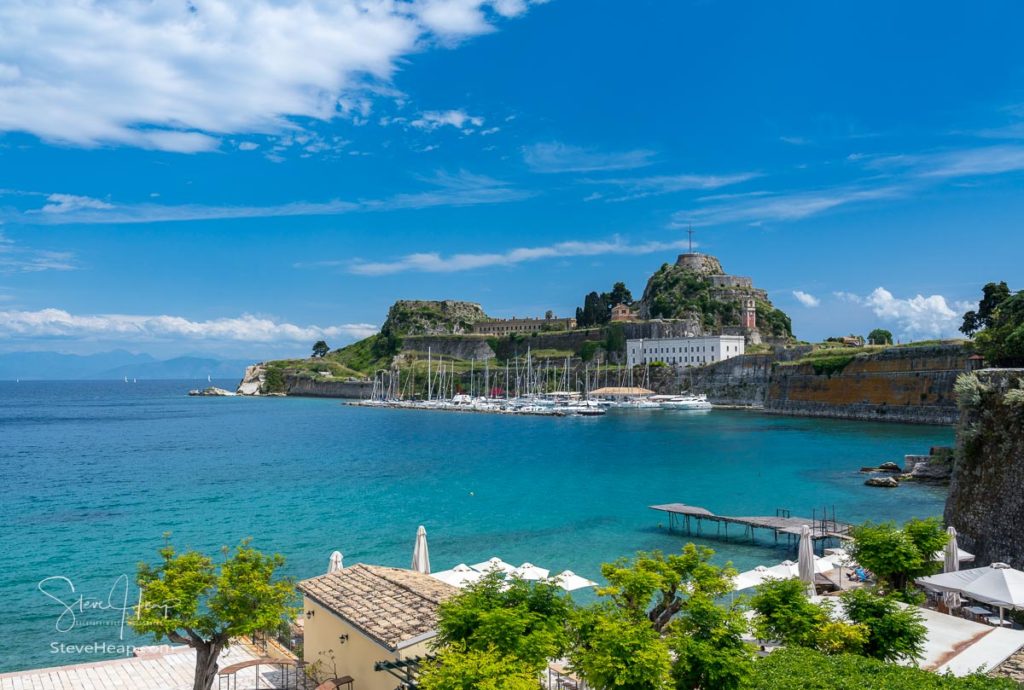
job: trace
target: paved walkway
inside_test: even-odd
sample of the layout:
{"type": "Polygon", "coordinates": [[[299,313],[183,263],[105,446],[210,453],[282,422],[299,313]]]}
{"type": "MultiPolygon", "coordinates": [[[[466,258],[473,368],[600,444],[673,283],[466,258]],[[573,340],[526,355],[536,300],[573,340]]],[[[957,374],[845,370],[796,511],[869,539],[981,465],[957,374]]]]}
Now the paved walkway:
{"type": "MultiPolygon", "coordinates": [[[[0,674],[0,690],[191,690],[195,666],[195,653],[186,647],[173,647],[169,651],[157,652],[136,657],[0,674]]],[[[233,645],[221,655],[219,664],[222,669],[230,664],[251,660],[257,658],[241,645],[233,645]]],[[[261,667],[258,688],[276,688],[277,670],[273,667],[261,667]]],[[[237,687],[242,688],[256,688],[257,679],[255,669],[249,668],[239,672],[237,687]]]]}

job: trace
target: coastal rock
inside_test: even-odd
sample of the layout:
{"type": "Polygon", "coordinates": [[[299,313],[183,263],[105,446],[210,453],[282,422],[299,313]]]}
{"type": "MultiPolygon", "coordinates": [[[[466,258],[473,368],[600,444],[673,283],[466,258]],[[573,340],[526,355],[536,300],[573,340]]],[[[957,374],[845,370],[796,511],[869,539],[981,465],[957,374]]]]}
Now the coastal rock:
{"type": "Polygon", "coordinates": [[[952,476],[954,453],[952,448],[935,447],[930,450],[929,455],[909,455],[905,456],[904,472],[908,473],[915,479],[934,482],[948,482],[952,476]]]}
{"type": "Polygon", "coordinates": [[[478,303],[452,300],[400,300],[392,304],[380,333],[397,337],[423,335],[429,336],[469,334],[473,324],[489,318],[478,303]]]}
{"type": "Polygon", "coordinates": [[[204,389],[196,389],[188,391],[190,396],[209,397],[218,397],[233,396],[237,394],[221,388],[211,386],[204,389]]]}
{"type": "Polygon", "coordinates": [[[865,481],[865,485],[868,486],[886,488],[895,488],[899,486],[898,480],[894,477],[871,477],[865,481]]]}
{"type": "Polygon", "coordinates": [[[878,471],[892,473],[901,473],[902,469],[894,462],[889,461],[883,463],[878,466],[878,471]]]}
{"type": "Polygon", "coordinates": [[[260,395],[266,375],[265,367],[261,364],[255,364],[246,368],[246,370],[242,380],[237,388],[236,393],[240,395],[260,395]]]}

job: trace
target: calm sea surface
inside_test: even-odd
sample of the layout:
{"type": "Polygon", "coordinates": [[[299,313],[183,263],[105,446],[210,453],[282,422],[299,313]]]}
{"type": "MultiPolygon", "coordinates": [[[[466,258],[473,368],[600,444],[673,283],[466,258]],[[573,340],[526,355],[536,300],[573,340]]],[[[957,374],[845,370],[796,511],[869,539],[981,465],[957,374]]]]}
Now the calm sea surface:
{"type": "MultiPolygon", "coordinates": [[[[951,429],[776,417],[740,412],[615,411],[602,418],[562,419],[351,408],[330,399],[187,398],[192,382],[154,382],[0,382],[0,671],[101,659],[124,652],[115,645],[152,644],[120,629],[120,609],[125,601],[124,574],[131,580],[138,561],[154,559],[167,531],[175,544],[213,552],[250,535],[259,549],[285,554],[288,574],[302,579],[324,572],[331,550],[342,550],[346,563],[365,562],[408,567],[417,525],[426,525],[434,570],[497,556],[516,564],[528,560],[556,572],[568,568],[593,579],[601,563],[640,549],[678,550],[686,539],[661,529],[665,517],[646,508],[653,503],[688,502],[727,514],[774,514],[777,507],[803,515],[827,505],[843,521],[940,515],[945,493],[940,489],[905,485],[894,491],[864,487],[857,468],[952,442],[951,429]]],[[[784,547],[696,537],[742,569],[791,557],[784,547]]],[[[129,607],[138,594],[129,588],[129,607]]]]}

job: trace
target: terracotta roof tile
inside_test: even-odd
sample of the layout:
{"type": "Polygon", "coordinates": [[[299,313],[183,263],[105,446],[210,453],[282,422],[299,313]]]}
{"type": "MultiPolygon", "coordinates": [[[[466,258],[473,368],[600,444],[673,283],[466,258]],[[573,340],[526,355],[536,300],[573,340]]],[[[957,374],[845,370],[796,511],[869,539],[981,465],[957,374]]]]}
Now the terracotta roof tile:
{"type": "Polygon", "coordinates": [[[457,589],[432,577],[410,570],[361,564],[356,564],[341,570],[302,581],[298,585],[299,590],[389,649],[395,650],[403,643],[436,629],[438,604],[457,593],[457,589]]]}

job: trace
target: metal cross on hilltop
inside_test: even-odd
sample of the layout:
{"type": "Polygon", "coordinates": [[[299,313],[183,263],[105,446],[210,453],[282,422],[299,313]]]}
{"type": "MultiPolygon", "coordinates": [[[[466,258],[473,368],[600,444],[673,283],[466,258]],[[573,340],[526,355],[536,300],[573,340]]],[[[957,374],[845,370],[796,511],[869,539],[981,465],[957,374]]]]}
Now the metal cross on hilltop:
{"type": "Polygon", "coordinates": [[[692,225],[689,225],[687,231],[689,238],[689,253],[693,254],[693,245],[692,240],[694,232],[692,229],[692,225]]]}

